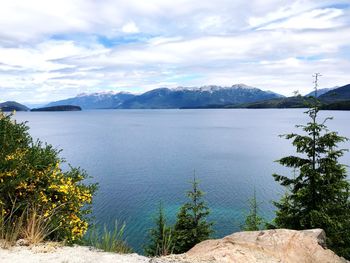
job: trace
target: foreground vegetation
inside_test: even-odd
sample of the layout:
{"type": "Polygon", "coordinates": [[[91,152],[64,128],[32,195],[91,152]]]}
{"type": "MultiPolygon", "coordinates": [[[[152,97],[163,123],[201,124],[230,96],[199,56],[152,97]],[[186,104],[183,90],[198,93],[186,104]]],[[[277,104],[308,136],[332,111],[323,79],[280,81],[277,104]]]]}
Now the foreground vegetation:
{"type": "Polygon", "coordinates": [[[155,227],[150,230],[150,242],[145,249],[146,254],[152,256],[162,256],[174,253],[185,253],[195,245],[209,238],[213,232],[212,227],[213,223],[206,220],[206,219],[210,212],[209,208],[203,199],[204,194],[198,187],[199,183],[194,174],[193,180],[191,183],[191,189],[187,193],[188,201],[180,207],[175,224],[169,227],[166,224],[165,216],[161,205],[160,203],[158,214],[155,220],[155,227]]]}
{"type": "MultiPolygon", "coordinates": [[[[346,170],[346,166],[338,162],[339,158],[343,156],[345,150],[338,147],[338,144],[347,140],[347,138],[340,136],[335,132],[329,131],[326,125],[326,121],[332,119],[330,118],[318,122],[319,102],[315,99],[307,113],[311,120],[305,125],[297,125],[297,127],[302,129],[305,133],[301,134],[294,133],[283,135],[286,139],[292,140],[292,143],[296,150],[297,155],[288,156],[283,158],[278,161],[280,164],[293,169],[293,176],[284,176],[276,174],[273,175],[276,181],[286,188],[286,192],[284,197],[279,202],[275,202],[277,209],[276,217],[274,221],[276,227],[294,229],[300,230],[314,228],[320,228],[324,229],[327,235],[327,243],[330,248],[340,255],[350,259],[350,185],[347,179],[346,170]]],[[[318,75],[316,75],[315,88],[317,91],[317,85],[318,75]]]]}
{"type": "Polygon", "coordinates": [[[68,171],[63,171],[61,167],[64,160],[59,157],[59,152],[50,145],[32,139],[28,132],[28,127],[23,123],[17,123],[8,115],[0,112],[0,200],[0,238],[12,242],[19,238],[25,238],[35,242],[46,240],[64,241],[70,243],[81,238],[88,228],[87,216],[90,212],[90,205],[97,185],[83,183],[88,176],[83,170],[69,166],[68,171]]]}
{"type": "Polygon", "coordinates": [[[94,248],[100,249],[107,252],[111,252],[123,254],[131,253],[133,252],[132,248],[128,246],[126,241],[124,238],[124,233],[126,225],[122,224],[120,227],[116,220],[112,229],[108,229],[108,228],[105,224],[102,230],[95,225],[92,225],[82,240],[80,244],[82,245],[96,247],[94,248]]]}

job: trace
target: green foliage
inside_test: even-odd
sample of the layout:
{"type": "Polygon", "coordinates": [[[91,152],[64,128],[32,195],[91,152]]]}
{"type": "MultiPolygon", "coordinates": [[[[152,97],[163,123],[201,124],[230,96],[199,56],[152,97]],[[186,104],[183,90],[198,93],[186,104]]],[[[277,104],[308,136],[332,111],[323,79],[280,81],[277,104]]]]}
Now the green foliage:
{"type": "Polygon", "coordinates": [[[12,119],[12,115],[6,115],[0,112],[0,203],[1,213],[5,216],[11,214],[11,220],[7,220],[7,222],[18,220],[27,209],[31,210],[35,207],[40,212],[39,216],[46,218],[50,221],[50,225],[55,231],[48,236],[48,239],[59,240],[73,241],[82,237],[88,227],[87,216],[90,212],[90,205],[96,188],[96,184],[84,184],[83,181],[87,178],[87,174],[83,171],[77,168],[71,167],[64,172],[60,166],[65,161],[59,157],[59,151],[55,149],[50,145],[44,144],[38,140],[34,142],[28,132],[28,128],[25,123],[18,123],[12,119]],[[15,202],[16,210],[12,210],[15,202]]]}
{"type": "Polygon", "coordinates": [[[278,162],[282,165],[294,169],[294,176],[289,177],[276,174],[273,175],[276,181],[287,188],[287,192],[279,202],[274,202],[277,209],[275,223],[277,227],[296,229],[323,228],[326,232],[328,246],[340,255],[350,258],[350,185],[346,178],[346,167],[339,163],[339,158],[344,155],[345,150],[338,147],[338,144],[347,140],[347,138],[340,136],[335,132],[328,130],[325,124],[329,118],[320,123],[317,118],[318,112],[318,104],[316,103],[306,112],[311,120],[305,125],[297,125],[305,132],[302,134],[293,133],[282,136],[292,141],[292,145],[296,148],[297,155],[288,156],[280,159],[278,162]]]}
{"type": "Polygon", "coordinates": [[[134,252],[127,244],[124,238],[124,233],[126,225],[124,224],[119,228],[117,220],[115,223],[113,230],[109,230],[105,224],[102,231],[97,227],[95,225],[89,229],[89,230],[82,240],[82,244],[88,246],[92,246],[107,252],[113,252],[123,254],[134,252]]]}
{"type": "Polygon", "coordinates": [[[149,244],[146,246],[145,251],[146,255],[151,256],[164,256],[168,255],[172,253],[174,248],[172,231],[170,227],[167,227],[163,208],[161,202],[159,205],[158,214],[154,221],[155,225],[149,232],[149,244]]]}
{"type": "Polygon", "coordinates": [[[256,231],[260,230],[264,228],[264,220],[259,214],[259,204],[257,201],[256,195],[256,191],[254,188],[254,193],[252,198],[249,201],[249,212],[247,216],[246,217],[245,222],[242,228],[242,230],[247,231],[256,231]]]}
{"type": "Polygon", "coordinates": [[[181,207],[179,212],[177,216],[177,220],[174,227],[175,242],[174,253],[183,253],[189,250],[195,245],[200,242],[209,238],[212,232],[212,227],[213,223],[207,222],[206,217],[209,215],[210,211],[206,203],[202,199],[204,194],[198,187],[198,182],[194,176],[192,183],[192,189],[186,193],[190,200],[181,207]]]}

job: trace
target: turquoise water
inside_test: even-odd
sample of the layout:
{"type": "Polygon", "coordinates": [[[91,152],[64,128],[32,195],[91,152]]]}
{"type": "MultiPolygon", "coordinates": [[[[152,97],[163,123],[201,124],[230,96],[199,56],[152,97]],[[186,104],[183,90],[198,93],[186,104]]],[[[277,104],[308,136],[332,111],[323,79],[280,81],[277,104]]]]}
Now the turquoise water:
{"type": "MultiPolygon", "coordinates": [[[[278,199],[283,191],[274,181],[271,174],[275,172],[289,172],[273,161],[283,156],[293,153],[293,149],[288,141],[281,139],[277,135],[295,131],[294,124],[304,124],[308,119],[302,110],[250,110],[244,109],[216,110],[104,110],[73,112],[18,112],[15,118],[21,121],[28,121],[31,135],[64,150],[61,155],[72,165],[83,167],[100,187],[94,202],[94,211],[93,215],[98,223],[112,225],[116,219],[127,224],[126,229],[128,243],[140,252],[147,236],[147,231],[152,225],[152,216],[156,211],[158,203],[162,201],[170,223],[174,222],[178,208],[186,199],[184,193],[190,187],[189,182],[195,169],[201,187],[206,193],[206,199],[212,211],[209,219],[215,222],[215,237],[221,237],[238,230],[247,209],[247,199],[251,197],[255,186],[261,206],[261,213],[268,219],[273,218],[273,206],[270,201],[278,199]]],[[[329,127],[350,138],[350,112],[321,111],[321,116],[334,116],[334,120],[329,123],[329,127]]],[[[350,165],[350,153],[341,160],[350,165]]],[[[350,148],[349,142],[343,147],[350,148]]]]}

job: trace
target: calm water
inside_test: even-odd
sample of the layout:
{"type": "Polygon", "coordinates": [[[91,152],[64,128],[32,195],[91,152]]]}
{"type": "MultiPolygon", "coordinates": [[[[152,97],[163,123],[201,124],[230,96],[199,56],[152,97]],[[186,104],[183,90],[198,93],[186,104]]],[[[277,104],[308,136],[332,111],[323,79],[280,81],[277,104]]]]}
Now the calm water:
{"type": "MultiPolygon", "coordinates": [[[[294,124],[302,124],[309,119],[299,110],[100,110],[76,112],[17,112],[16,119],[29,122],[31,135],[64,150],[61,155],[73,165],[83,167],[100,186],[99,190],[94,202],[94,215],[98,223],[113,224],[116,219],[127,224],[128,243],[140,252],[145,241],[147,230],[152,226],[152,216],[156,211],[158,203],[162,200],[170,223],[174,222],[178,208],[186,199],[184,193],[190,186],[188,182],[192,177],[194,169],[201,182],[201,188],[207,193],[206,198],[212,212],[210,219],[215,221],[215,236],[220,237],[238,230],[247,209],[247,199],[251,197],[255,186],[258,199],[262,202],[261,211],[267,219],[273,218],[273,207],[270,202],[279,198],[283,190],[273,181],[272,172],[289,172],[273,161],[294,151],[287,141],[277,136],[295,130],[294,124]]],[[[329,127],[350,138],[350,112],[328,112],[321,112],[321,116],[335,116],[334,120],[329,123],[329,127]]],[[[350,153],[343,158],[343,163],[350,164],[350,153]]],[[[343,147],[350,148],[349,142],[343,147]]]]}

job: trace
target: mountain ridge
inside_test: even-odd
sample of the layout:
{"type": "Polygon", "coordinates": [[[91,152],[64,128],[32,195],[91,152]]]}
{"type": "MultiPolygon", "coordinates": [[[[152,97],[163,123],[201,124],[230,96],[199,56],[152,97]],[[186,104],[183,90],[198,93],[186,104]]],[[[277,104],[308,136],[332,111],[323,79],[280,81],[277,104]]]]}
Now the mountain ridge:
{"type": "Polygon", "coordinates": [[[198,87],[184,87],[180,86],[172,89],[164,87],[151,90],[138,95],[125,92],[105,92],[86,94],[79,94],[75,97],[49,103],[45,106],[56,106],[66,104],[79,106],[84,109],[162,109],[205,106],[210,104],[221,105],[232,103],[244,103],[257,101],[265,99],[279,98],[285,96],[269,91],[264,91],[260,89],[243,84],[236,84],[231,86],[224,86],[210,85],[198,87]]]}
{"type": "Polygon", "coordinates": [[[64,105],[72,105],[81,107],[83,109],[104,109],[115,108],[117,107],[126,100],[131,98],[136,95],[130,93],[122,92],[116,92],[118,93],[110,92],[103,92],[99,93],[89,93],[91,94],[83,93],[79,94],[75,97],[57,101],[51,102],[44,106],[48,107],[64,105]]]}
{"type": "MultiPolygon", "coordinates": [[[[227,105],[223,108],[249,108],[253,109],[274,108],[307,108],[314,100],[311,98],[315,96],[309,96],[295,96],[291,97],[279,98],[272,99],[237,105],[227,105]]],[[[321,103],[320,109],[333,110],[350,110],[350,84],[349,84],[330,90],[317,97],[321,103]]]]}

